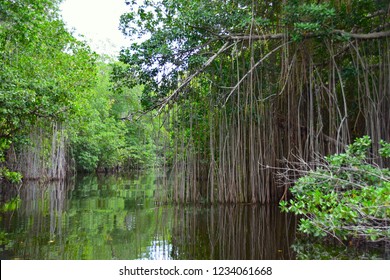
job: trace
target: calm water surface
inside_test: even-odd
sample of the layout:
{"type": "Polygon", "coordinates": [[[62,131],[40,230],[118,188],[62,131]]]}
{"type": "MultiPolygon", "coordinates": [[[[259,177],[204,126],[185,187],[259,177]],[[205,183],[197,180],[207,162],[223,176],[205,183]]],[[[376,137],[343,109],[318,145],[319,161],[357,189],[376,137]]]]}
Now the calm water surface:
{"type": "MultiPolygon", "coordinates": [[[[72,182],[55,182],[43,185],[36,182],[29,182],[20,188],[18,206],[15,210],[3,211],[0,215],[0,259],[94,259],[98,260],[125,259],[310,259],[390,259],[390,254],[383,245],[351,249],[330,241],[326,244],[296,235],[296,220],[294,216],[281,213],[277,206],[243,205],[207,206],[178,206],[156,204],[156,197],[160,196],[159,179],[154,172],[124,176],[95,176],[81,177],[72,182]]],[[[14,190],[6,190],[3,186],[0,197],[7,200],[18,192],[14,190]]]]}

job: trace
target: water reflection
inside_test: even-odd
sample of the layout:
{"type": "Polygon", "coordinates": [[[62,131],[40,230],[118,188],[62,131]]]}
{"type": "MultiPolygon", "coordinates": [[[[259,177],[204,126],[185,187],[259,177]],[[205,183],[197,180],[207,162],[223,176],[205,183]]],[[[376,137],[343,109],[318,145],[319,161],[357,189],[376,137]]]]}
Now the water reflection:
{"type": "Polygon", "coordinates": [[[355,244],[355,246],[347,246],[343,245],[337,240],[320,240],[316,238],[309,237],[299,234],[292,247],[298,260],[305,260],[309,259],[320,260],[369,260],[390,259],[390,246],[389,242],[367,243],[355,244]]]}
{"type": "MultiPolygon", "coordinates": [[[[20,207],[14,212],[6,212],[1,214],[1,229],[4,230],[4,237],[1,241],[2,245],[1,258],[42,259],[51,258],[52,251],[46,249],[47,245],[42,247],[46,250],[41,250],[41,244],[57,246],[57,250],[63,250],[62,229],[63,231],[63,214],[66,212],[68,200],[68,193],[73,184],[68,184],[63,181],[49,184],[41,184],[32,180],[27,186],[21,188],[18,192],[21,200],[20,207]]],[[[14,188],[9,191],[15,193],[14,188]]]]}
{"type": "MultiPolygon", "coordinates": [[[[280,213],[278,206],[242,205],[227,205],[210,207],[162,205],[156,203],[156,196],[160,195],[157,186],[158,177],[153,173],[128,176],[83,177],[71,182],[54,182],[42,185],[37,182],[28,182],[20,190],[21,205],[16,211],[1,213],[0,230],[0,259],[140,259],[301,259],[340,258],[368,258],[365,253],[357,252],[353,255],[335,250],[333,246],[305,243],[307,239],[297,239],[295,235],[296,221],[293,216],[280,213]]],[[[2,189],[2,197],[12,197],[17,191],[2,189]]],[[[384,255],[375,253],[374,257],[380,258],[384,255]]]]}
{"type": "Polygon", "coordinates": [[[275,206],[245,205],[235,205],[233,206],[223,206],[207,208],[200,208],[193,207],[184,209],[176,208],[174,212],[173,237],[172,239],[173,249],[171,255],[173,259],[285,259],[290,259],[294,258],[294,253],[290,250],[290,246],[294,240],[295,228],[295,222],[292,216],[280,213],[279,209],[275,206]]]}

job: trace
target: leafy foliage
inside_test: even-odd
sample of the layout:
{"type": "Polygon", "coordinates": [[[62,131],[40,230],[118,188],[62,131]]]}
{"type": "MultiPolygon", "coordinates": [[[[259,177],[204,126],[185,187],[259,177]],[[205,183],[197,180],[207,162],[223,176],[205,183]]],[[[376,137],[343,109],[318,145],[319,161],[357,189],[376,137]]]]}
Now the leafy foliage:
{"type": "Polygon", "coordinates": [[[76,41],[70,33],[66,31],[64,24],[58,17],[56,7],[57,1],[48,0],[32,1],[7,1],[1,3],[0,16],[1,20],[0,45],[0,50],[2,57],[0,76],[2,82],[0,88],[0,126],[2,137],[14,137],[15,132],[21,129],[27,129],[33,124],[37,117],[50,118],[64,118],[66,113],[70,108],[70,103],[76,93],[81,91],[90,85],[93,65],[93,60],[89,49],[80,42],[76,41]]]}
{"type": "Polygon", "coordinates": [[[297,1],[291,1],[294,2],[285,7],[285,11],[286,15],[284,19],[285,23],[293,27],[292,34],[293,40],[297,41],[302,39],[305,35],[310,33],[312,34],[321,35],[329,33],[333,28],[333,21],[336,14],[335,9],[331,7],[330,3],[322,3],[318,4],[310,3],[299,4],[295,3],[297,1]]]}
{"type": "MultiPolygon", "coordinates": [[[[112,66],[98,61],[98,57],[84,43],[77,40],[67,31],[58,11],[59,1],[55,0],[15,0],[5,0],[0,3],[0,55],[2,59],[0,66],[0,162],[6,161],[6,154],[9,149],[20,150],[31,145],[30,133],[38,128],[47,131],[40,136],[43,143],[50,143],[51,129],[45,129],[55,122],[62,123],[66,136],[66,149],[70,146],[78,170],[93,171],[97,169],[110,169],[129,161],[136,162],[138,166],[149,164],[154,158],[154,147],[147,121],[129,124],[121,118],[130,110],[137,111],[139,106],[138,88],[132,89],[136,84],[135,79],[120,83],[112,81],[112,77],[126,74],[127,69],[118,64],[112,66]]],[[[0,178],[16,183],[21,180],[21,174],[9,170],[4,162],[0,167],[0,178]]],[[[50,151],[52,146],[42,147],[42,152],[50,151]]]]}
{"type": "Polygon", "coordinates": [[[2,205],[1,204],[0,212],[12,212],[16,210],[20,207],[21,201],[20,197],[15,197],[10,200],[2,205]]]}
{"type": "MultiPolygon", "coordinates": [[[[390,238],[390,229],[388,225],[390,214],[390,170],[378,167],[369,162],[367,154],[371,146],[371,139],[367,136],[358,139],[346,149],[345,153],[333,155],[326,158],[326,164],[314,170],[309,171],[307,175],[298,179],[291,191],[294,197],[289,202],[283,201],[279,203],[284,211],[302,215],[299,228],[302,232],[316,236],[322,236],[331,235],[341,239],[356,238],[363,238],[375,241],[390,238]]],[[[387,157],[390,145],[382,140],[381,156],[387,157]]]]}
{"type": "Polygon", "coordinates": [[[97,81],[94,87],[81,94],[74,100],[75,114],[70,120],[70,136],[71,144],[78,169],[84,171],[90,172],[96,170],[104,171],[116,169],[120,167],[144,167],[152,164],[154,160],[154,148],[151,132],[152,126],[150,126],[147,120],[137,121],[130,118],[130,116],[140,110],[139,87],[134,87],[134,84],[116,82],[116,75],[123,75],[123,66],[119,63],[112,63],[111,65],[104,63],[99,63],[97,81]]]}
{"type": "MultiPolygon", "coordinates": [[[[24,1],[18,0],[14,1],[6,0],[0,2],[0,54],[1,58],[0,69],[0,156],[4,162],[6,151],[12,147],[28,143],[29,134],[36,128],[40,120],[45,119],[47,124],[58,121],[63,122],[74,110],[72,102],[77,95],[93,83],[95,73],[94,62],[95,58],[87,46],[77,40],[67,31],[63,22],[59,17],[58,8],[59,1],[55,0],[24,1]]],[[[10,171],[5,167],[1,167],[0,176],[12,182],[20,181],[21,175],[10,171]]]]}
{"type": "Polygon", "coordinates": [[[240,33],[249,29],[254,16],[258,25],[269,26],[269,19],[259,11],[262,7],[270,16],[280,9],[280,3],[257,3],[256,14],[252,16],[252,1],[210,1],[198,0],[194,1],[186,0],[161,0],[151,1],[147,0],[138,5],[133,1],[128,1],[130,12],[121,16],[121,29],[127,36],[149,38],[140,43],[134,43],[127,49],[122,50],[120,60],[135,67],[136,75],[145,86],[144,91],[144,100],[148,100],[145,105],[152,107],[170,91],[176,87],[179,81],[187,73],[196,69],[206,62],[211,52],[220,48],[223,44],[223,39],[233,34],[240,33]]]}

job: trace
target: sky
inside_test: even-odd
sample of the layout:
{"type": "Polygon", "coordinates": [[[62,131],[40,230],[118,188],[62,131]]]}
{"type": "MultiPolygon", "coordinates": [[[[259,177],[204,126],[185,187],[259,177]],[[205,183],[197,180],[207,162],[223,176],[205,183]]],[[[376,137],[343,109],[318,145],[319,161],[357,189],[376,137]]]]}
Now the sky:
{"type": "Polygon", "coordinates": [[[107,54],[113,56],[118,56],[121,47],[130,45],[130,40],[125,38],[118,29],[120,16],[128,10],[124,0],[64,0],[60,7],[63,19],[67,25],[69,30],[75,30],[73,34],[77,36],[81,34],[84,35],[85,39],[93,50],[100,54],[107,54]]]}

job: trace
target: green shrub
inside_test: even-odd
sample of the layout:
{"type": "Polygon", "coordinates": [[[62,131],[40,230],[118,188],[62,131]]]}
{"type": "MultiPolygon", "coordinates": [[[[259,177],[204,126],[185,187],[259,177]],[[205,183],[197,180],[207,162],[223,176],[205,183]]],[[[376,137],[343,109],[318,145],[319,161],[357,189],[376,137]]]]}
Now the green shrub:
{"type": "MultiPolygon", "coordinates": [[[[302,215],[300,221],[299,230],[305,233],[316,236],[325,236],[330,235],[342,240],[354,238],[362,238],[373,241],[382,240],[390,238],[390,173],[389,169],[379,167],[369,162],[368,152],[371,147],[371,139],[367,136],[363,136],[347,147],[345,153],[325,157],[325,163],[317,168],[308,172],[305,176],[299,178],[291,189],[293,200],[279,202],[282,210],[302,215]]],[[[381,157],[388,158],[390,154],[390,144],[380,141],[382,147],[378,152],[381,157]]]]}

